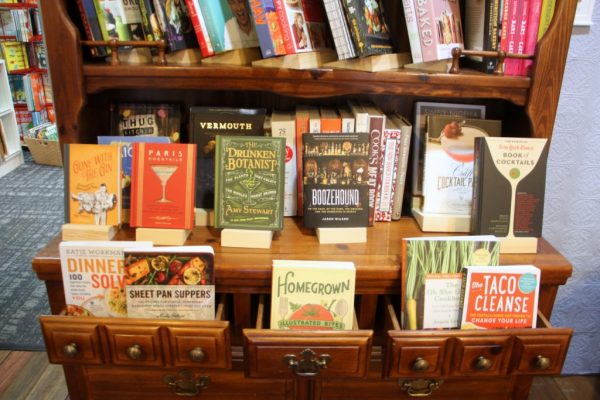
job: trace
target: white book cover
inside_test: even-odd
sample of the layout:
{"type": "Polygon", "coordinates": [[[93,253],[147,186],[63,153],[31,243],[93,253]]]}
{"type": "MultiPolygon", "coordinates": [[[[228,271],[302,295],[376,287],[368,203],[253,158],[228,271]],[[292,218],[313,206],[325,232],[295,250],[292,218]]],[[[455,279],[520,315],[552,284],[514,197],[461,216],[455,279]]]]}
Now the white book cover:
{"type": "Polygon", "coordinates": [[[295,112],[289,112],[279,111],[273,110],[271,120],[271,131],[273,137],[284,137],[286,141],[285,168],[284,199],[284,216],[297,216],[297,179],[296,136],[296,129],[295,112]]]}

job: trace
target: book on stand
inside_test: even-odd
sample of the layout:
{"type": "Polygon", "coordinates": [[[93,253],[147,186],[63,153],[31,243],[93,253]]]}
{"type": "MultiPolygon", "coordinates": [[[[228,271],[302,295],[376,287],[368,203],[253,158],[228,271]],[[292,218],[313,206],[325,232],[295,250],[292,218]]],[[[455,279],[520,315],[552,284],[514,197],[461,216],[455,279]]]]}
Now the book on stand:
{"type": "Polygon", "coordinates": [[[464,279],[461,309],[461,329],[505,329],[536,328],[540,282],[541,274],[539,268],[532,265],[507,265],[496,267],[466,266],[464,279]]]}
{"type": "Polygon", "coordinates": [[[472,265],[483,266],[491,266],[498,265],[500,244],[497,238],[490,236],[451,236],[406,238],[402,239],[402,252],[403,256],[402,265],[402,309],[404,313],[402,323],[404,329],[443,329],[458,328],[460,324],[461,290],[464,267],[472,265]]]}
{"type": "Polygon", "coordinates": [[[356,271],[353,263],[344,261],[311,261],[289,260],[273,260],[273,266],[271,298],[271,318],[270,329],[305,330],[353,330],[355,282],[356,271]]]}
{"type": "Polygon", "coordinates": [[[164,136],[169,138],[173,142],[178,142],[180,139],[181,127],[181,111],[179,105],[175,104],[131,103],[114,103],[110,105],[110,114],[111,134],[123,136],[164,136]]]}
{"type": "Polygon", "coordinates": [[[168,50],[172,52],[181,50],[198,48],[199,46],[187,6],[183,0],[178,1],[166,0],[154,0],[154,8],[160,29],[168,45],[168,50]]]}
{"type": "Polygon", "coordinates": [[[286,139],[285,166],[284,206],[284,216],[296,216],[298,207],[297,204],[297,187],[298,173],[296,139],[296,128],[295,115],[293,111],[288,112],[273,110],[271,118],[271,137],[282,137],[286,139]]]}
{"type": "Polygon", "coordinates": [[[155,247],[147,249],[128,249],[124,251],[125,288],[127,303],[127,317],[138,318],[178,319],[193,320],[215,320],[215,288],[214,265],[214,250],[209,246],[172,246],[170,247],[155,247]]]}
{"type": "Polygon", "coordinates": [[[332,34],[333,39],[337,55],[339,60],[344,60],[357,57],[356,51],[349,28],[345,15],[342,0],[324,0],[323,2],[326,14],[332,34]]]}
{"type": "MultiPolygon", "coordinates": [[[[502,5],[502,0],[468,0],[465,4],[465,48],[477,51],[497,51],[499,48],[499,23],[501,22],[500,13],[502,5]]],[[[493,73],[498,61],[497,57],[468,56],[471,65],[472,64],[477,69],[487,73],[493,73]]]]}
{"type": "Polygon", "coordinates": [[[265,230],[281,230],[283,226],[283,201],[284,193],[286,140],[281,137],[221,136],[216,136],[215,183],[215,227],[222,228],[265,230]]]}
{"type": "Polygon", "coordinates": [[[197,145],[196,205],[197,208],[214,209],[215,161],[216,135],[239,136],[263,136],[266,109],[251,109],[220,107],[190,107],[189,142],[197,145]]]}
{"type": "Polygon", "coordinates": [[[388,54],[393,52],[389,35],[389,30],[385,21],[383,8],[380,0],[342,0],[345,14],[356,51],[359,57],[363,57],[381,54],[388,54]]]}
{"type": "Polygon", "coordinates": [[[168,143],[133,143],[131,203],[130,224],[133,227],[175,229],[192,229],[194,225],[194,207],[196,163],[196,144],[168,143]]]}
{"type": "Polygon", "coordinates": [[[267,58],[286,54],[282,36],[273,0],[259,0],[257,1],[250,1],[249,3],[262,56],[262,58],[267,58]]]}
{"type": "MultiPolygon", "coordinates": [[[[92,40],[101,41],[105,40],[105,36],[101,27],[94,0],[77,0],[77,2],[87,40],[92,40]]],[[[108,48],[101,46],[90,47],[90,52],[93,57],[106,57],[109,53],[108,48]]]]}
{"type": "Polygon", "coordinates": [[[368,133],[303,134],[303,181],[304,199],[303,203],[304,226],[309,228],[342,227],[368,227],[369,209],[369,191],[370,187],[368,167],[369,145],[368,133]]]}
{"type": "Polygon", "coordinates": [[[121,221],[121,168],[120,145],[75,144],[71,143],[64,146],[64,158],[65,222],[69,224],[112,225],[119,225],[121,221]]]}
{"type": "Polygon", "coordinates": [[[200,49],[203,58],[207,58],[212,56],[215,54],[206,25],[205,21],[200,8],[198,0],[185,0],[188,11],[200,49]]]}
{"type": "Polygon", "coordinates": [[[147,248],[152,246],[152,242],[132,241],[71,241],[59,243],[59,253],[67,315],[80,316],[107,317],[127,317],[127,308],[125,290],[124,249],[147,248]]]}

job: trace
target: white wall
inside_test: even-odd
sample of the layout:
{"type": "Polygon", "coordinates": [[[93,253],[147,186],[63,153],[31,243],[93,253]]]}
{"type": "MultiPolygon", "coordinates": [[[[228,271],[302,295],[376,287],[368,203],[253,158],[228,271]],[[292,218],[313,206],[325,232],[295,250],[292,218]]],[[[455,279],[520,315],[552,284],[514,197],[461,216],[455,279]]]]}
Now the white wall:
{"type": "Polygon", "coordinates": [[[575,27],[572,36],[555,125],[548,165],[543,236],[573,264],[573,275],[566,285],[560,288],[551,321],[556,326],[568,326],[576,329],[562,374],[581,374],[600,373],[600,278],[600,31],[600,4],[596,1],[591,28],[575,27]]]}

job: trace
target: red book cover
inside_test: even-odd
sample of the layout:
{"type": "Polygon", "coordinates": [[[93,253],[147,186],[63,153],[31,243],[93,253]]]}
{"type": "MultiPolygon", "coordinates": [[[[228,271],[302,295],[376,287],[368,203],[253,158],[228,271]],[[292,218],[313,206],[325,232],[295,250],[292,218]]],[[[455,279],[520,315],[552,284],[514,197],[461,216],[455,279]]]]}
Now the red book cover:
{"type": "Polygon", "coordinates": [[[198,41],[202,56],[204,58],[213,56],[215,54],[209,42],[207,43],[202,27],[203,22],[200,17],[198,13],[198,9],[196,8],[194,0],[185,0],[186,4],[193,27],[198,41]]]}
{"type": "Polygon", "coordinates": [[[274,0],[275,7],[279,23],[280,28],[283,36],[284,45],[285,45],[286,54],[296,54],[290,25],[288,21],[284,0],[274,0]]]}
{"type": "Polygon", "coordinates": [[[391,221],[394,192],[396,184],[398,159],[400,154],[402,130],[388,119],[382,135],[379,171],[377,182],[376,193],[375,221],[391,221]]]}
{"type": "Polygon", "coordinates": [[[135,227],[181,229],[192,229],[194,224],[195,181],[196,165],[196,145],[176,143],[169,144],[151,143],[133,143],[132,172],[131,206],[130,225],[135,227]]]}
{"type": "MultiPolygon", "coordinates": [[[[520,0],[509,0],[508,5],[509,8],[508,13],[508,25],[506,35],[506,48],[501,49],[509,53],[517,54],[518,39],[519,41],[520,18],[523,5],[527,0],[524,1],[520,0]]],[[[506,58],[504,62],[505,65],[504,70],[504,75],[516,75],[516,66],[519,60],[516,59],[506,58]]]]}
{"type": "Polygon", "coordinates": [[[464,297],[461,320],[461,329],[532,328],[536,328],[536,320],[540,279],[540,271],[537,267],[530,265],[510,265],[493,267],[487,266],[467,266],[463,288],[464,292],[464,297]]]}
{"type": "MultiPolygon", "coordinates": [[[[539,28],[542,4],[543,0],[530,0],[527,26],[524,49],[524,54],[532,55],[535,53],[538,37],[538,32],[539,28]]],[[[522,70],[520,71],[520,75],[526,76],[530,74],[533,61],[531,60],[522,60],[522,70]]]]}

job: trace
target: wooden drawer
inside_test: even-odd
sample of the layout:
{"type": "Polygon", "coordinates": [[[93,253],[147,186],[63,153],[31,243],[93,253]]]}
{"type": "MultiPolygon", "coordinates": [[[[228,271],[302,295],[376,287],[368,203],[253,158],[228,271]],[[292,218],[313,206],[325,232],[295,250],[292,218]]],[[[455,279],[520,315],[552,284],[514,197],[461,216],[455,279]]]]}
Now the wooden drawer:
{"type": "Polygon", "coordinates": [[[571,328],[552,328],[547,319],[540,313],[538,317],[538,329],[457,330],[409,331],[401,330],[395,310],[389,299],[385,298],[386,313],[388,332],[384,361],[383,376],[393,378],[476,377],[506,376],[510,374],[534,375],[543,374],[559,374],[562,367],[572,332],[571,328]]]}
{"type": "Polygon", "coordinates": [[[256,329],[244,329],[244,363],[246,376],[256,378],[333,377],[363,377],[367,375],[371,354],[373,332],[369,330],[335,331],[296,331],[263,329],[264,313],[264,297],[260,299],[256,329]]]}
{"type": "Polygon", "coordinates": [[[171,366],[180,367],[231,368],[231,347],[229,331],[229,322],[224,321],[224,304],[221,300],[217,308],[216,321],[154,320],[126,318],[105,318],[58,316],[42,316],[40,319],[50,362],[62,364],[84,364],[89,365],[110,364],[118,366],[137,366],[156,367],[171,366]]]}

